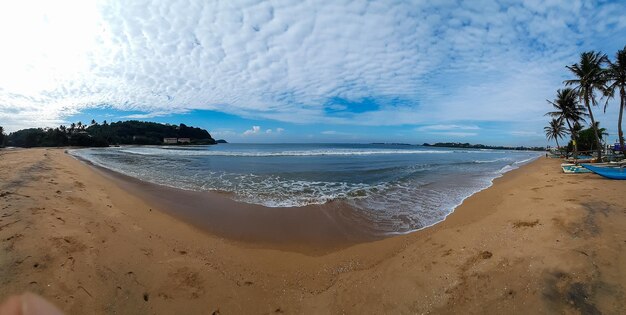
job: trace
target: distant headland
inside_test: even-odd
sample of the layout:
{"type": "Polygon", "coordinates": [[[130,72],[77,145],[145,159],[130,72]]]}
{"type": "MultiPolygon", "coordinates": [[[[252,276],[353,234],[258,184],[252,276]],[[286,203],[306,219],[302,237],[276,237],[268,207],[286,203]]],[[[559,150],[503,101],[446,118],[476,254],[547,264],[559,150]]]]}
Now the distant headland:
{"type": "Polygon", "coordinates": [[[483,149],[506,150],[513,150],[534,151],[546,151],[545,147],[530,147],[520,146],[516,147],[500,146],[490,146],[481,144],[459,143],[445,142],[447,143],[436,143],[434,144],[424,143],[423,146],[430,147],[441,147],[460,148],[483,149]]]}
{"type": "Polygon", "coordinates": [[[92,119],[91,124],[87,125],[80,122],[66,126],[62,125],[55,128],[29,128],[10,133],[0,142],[0,146],[4,145],[17,147],[53,147],[70,146],[93,147],[105,147],[111,145],[209,145],[226,142],[225,140],[215,141],[207,130],[182,124],[176,125],[133,120],[108,123],[104,120],[101,124],[92,119]]]}

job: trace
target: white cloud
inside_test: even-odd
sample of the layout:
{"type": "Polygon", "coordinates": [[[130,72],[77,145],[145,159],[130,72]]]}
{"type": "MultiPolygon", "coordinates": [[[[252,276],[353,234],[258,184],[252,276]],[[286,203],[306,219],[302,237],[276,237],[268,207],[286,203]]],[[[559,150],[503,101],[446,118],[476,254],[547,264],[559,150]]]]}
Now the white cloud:
{"type": "Polygon", "coordinates": [[[8,129],[32,125],[50,125],[84,109],[105,104],[115,109],[145,112],[131,117],[146,118],[198,109],[216,110],[249,118],[262,118],[298,123],[385,125],[422,124],[437,121],[528,121],[546,112],[545,102],[562,83],[565,72],[564,65],[575,61],[578,51],[600,47],[619,48],[626,35],[626,23],[619,12],[626,12],[626,3],[596,3],[566,0],[509,2],[501,1],[462,2],[458,1],[354,2],[347,3],[287,1],[279,5],[260,1],[154,1],[141,2],[84,0],[66,1],[25,0],[0,3],[0,99],[0,118],[8,129]],[[351,111],[348,105],[328,103],[333,97],[357,102],[369,97],[381,102],[376,109],[367,112],[351,111]]]}
{"type": "Polygon", "coordinates": [[[242,134],[244,136],[260,135],[260,134],[264,133],[267,135],[275,135],[283,133],[285,129],[281,128],[277,128],[274,130],[270,129],[266,129],[264,132],[261,126],[252,126],[252,128],[244,131],[242,134]]]}
{"type": "Polygon", "coordinates": [[[338,132],[333,130],[329,130],[325,131],[322,131],[321,134],[330,135],[334,135],[338,134],[338,132]]]}
{"type": "Polygon", "coordinates": [[[172,112],[164,111],[154,111],[149,113],[143,114],[134,114],[122,116],[122,118],[133,119],[145,119],[159,117],[166,116],[172,114],[172,112]]]}
{"type": "Polygon", "coordinates": [[[252,128],[243,132],[243,134],[244,136],[255,135],[259,134],[261,130],[261,127],[259,126],[252,126],[252,128]]]}
{"type": "Polygon", "coordinates": [[[264,132],[267,134],[280,134],[285,130],[282,128],[276,128],[275,130],[269,129],[268,129],[264,132]]]}

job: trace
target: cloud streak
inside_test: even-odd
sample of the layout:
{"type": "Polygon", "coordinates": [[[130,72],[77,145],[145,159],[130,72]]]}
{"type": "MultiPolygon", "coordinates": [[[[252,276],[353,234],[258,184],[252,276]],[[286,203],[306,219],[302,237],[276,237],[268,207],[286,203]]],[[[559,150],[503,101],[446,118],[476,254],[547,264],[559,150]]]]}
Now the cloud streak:
{"type": "Polygon", "coordinates": [[[607,39],[625,39],[626,24],[617,12],[626,12],[626,4],[588,1],[490,1],[472,2],[440,1],[374,2],[364,1],[311,3],[288,1],[279,5],[271,1],[225,2],[191,0],[133,2],[111,1],[7,1],[0,4],[0,40],[6,44],[0,54],[0,118],[10,129],[28,125],[49,125],[88,108],[101,106],[143,112],[128,117],[148,118],[200,109],[215,110],[246,118],[275,120],[293,123],[380,125],[421,124],[436,121],[486,120],[490,121],[529,120],[545,112],[545,100],[561,84],[564,64],[574,61],[579,50],[607,39]],[[352,108],[345,104],[363,104],[365,99],[374,102],[366,109],[352,108]]]}

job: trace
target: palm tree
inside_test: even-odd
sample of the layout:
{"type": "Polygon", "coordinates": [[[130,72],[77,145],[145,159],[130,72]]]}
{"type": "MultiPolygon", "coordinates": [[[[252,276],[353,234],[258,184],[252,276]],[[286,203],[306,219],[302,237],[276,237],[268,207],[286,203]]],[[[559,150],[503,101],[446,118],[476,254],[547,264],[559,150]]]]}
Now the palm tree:
{"type": "Polygon", "coordinates": [[[91,121],[91,125],[97,125],[97,121],[96,123],[95,119],[92,119],[91,121]]]}
{"type": "Polygon", "coordinates": [[[82,125],[83,126],[81,121],[80,120],[77,124],[77,127],[80,131],[82,129],[82,125]]]}
{"type": "Polygon", "coordinates": [[[566,123],[570,132],[571,137],[574,148],[574,158],[577,158],[578,152],[576,140],[577,138],[577,130],[575,127],[580,121],[584,122],[584,117],[588,115],[585,112],[585,108],[579,104],[577,93],[574,89],[567,88],[557,90],[557,98],[553,101],[549,101],[547,102],[553,106],[554,111],[546,114],[554,118],[556,118],[566,123]]]}
{"type": "MultiPolygon", "coordinates": [[[[606,73],[606,78],[609,82],[607,86],[607,94],[610,98],[614,96],[617,90],[619,91],[620,99],[620,106],[618,120],[618,136],[622,153],[626,154],[626,149],[624,143],[624,137],[622,127],[623,112],[626,106],[626,45],[624,48],[616,53],[615,62],[608,60],[608,67],[606,73]]],[[[608,103],[608,98],[605,104],[605,110],[608,103]]]]}
{"type": "Polygon", "coordinates": [[[599,52],[592,51],[581,54],[579,63],[567,67],[577,78],[565,81],[565,85],[574,85],[580,99],[584,103],[591,121],[591,125],[594,127],[595,139],[597,147],[598,159],[601,160],[602,148],[591,107],[597,105],[595,94],[596,91],[604,91],[606,82],[602,65],[608,60],[607,56],[599,52]]]}
{"type": "Polygon", "coordinates": [[[69,131],[70,129],[70,133],[73,133],[74,129],[75,131],[76,125],[75,123],[71,123],[70,127],[69,131]]]}
{"type": "Polygon", "coordinates": [[[602,141],[609,136],[609,134],[606,130],[606,128],[604,128],[600,127],[600,122],[596,122],[596,130],[598,130],[598,134],[600,138],[601,142],[602,141]]]}
{"type": "Polygon", "coordinates": [[[557,147],[557,151],[558,150],[560,146],[558,142],[558,138],[562,138],[567,134],[563,120],[559,118],[553,118],[549,123],[549,125],[545,127],[544,128],[545,133],[548,140],[554,139],[556,143],[557,147]]]}

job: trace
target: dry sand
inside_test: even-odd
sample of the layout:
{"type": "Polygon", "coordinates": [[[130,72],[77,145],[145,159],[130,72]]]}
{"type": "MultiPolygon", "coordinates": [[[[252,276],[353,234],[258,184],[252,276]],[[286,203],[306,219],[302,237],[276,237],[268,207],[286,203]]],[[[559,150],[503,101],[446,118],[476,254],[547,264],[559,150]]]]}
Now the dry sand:
{"type": "Polygon", "coordinates": [[[416,233],[348,246],[330,246],[324,251],[299,247],[295,250],[274,244],[231,240],[202,230],[173,217],[153,200],[148,202],[116,180],[67,155],[60,149],[0,150],[0,299],[25,291],[37,292],[70,314],[109,313],[138,314],[226,314],[327,313],[374,314],[425,313],[511,313],[620,314],[626,309],[626,182],[606,180],[592,174],[567,175],[560,173],[557,160],[539,159],[494,181],[494,186],[469,198],[444,222],[416,233]]]}

